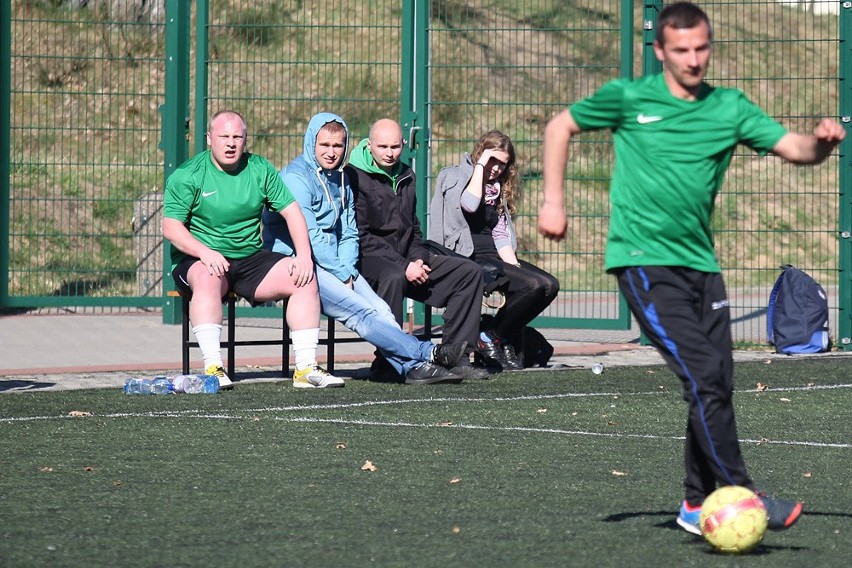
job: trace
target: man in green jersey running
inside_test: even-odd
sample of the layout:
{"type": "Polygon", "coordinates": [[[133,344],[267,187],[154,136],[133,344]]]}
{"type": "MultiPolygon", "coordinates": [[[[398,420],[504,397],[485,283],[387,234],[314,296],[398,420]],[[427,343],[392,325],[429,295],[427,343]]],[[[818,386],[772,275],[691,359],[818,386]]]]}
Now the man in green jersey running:
{"type": "Polygon", "coordinates": [[[299,205],[281,180],[275,167],[262,157],[246,152],[246,122],[238,112],[222,111],[213,115],[208,123],[207,142],[209,149],[188,160],[169,176],[165,187],[163,234],[171,243],[172,276],[180,293],[190,295],[189,316],[203,359],[206,373],[217,375],[223,388],[232,388],[232,381],[225,374],[221,358],[222,298],[231,290],[254,304],[288,298],[287,316],[295,357],[294,386],[298,388],[343,387],[343,380],[331,375],[317,365],[316,354],[319,336],[320,304],[306,223],[299,205]],[[260,229],[261,215],[267,206],[285,219],[293,239],[295,254],[291,256],[263,250],[260,229]]]}
{"type": "MultiPolygon", "coordinates": [[[[613,132],[616,159],[610,188],[611,212],[605,268],[613,274],[643,332],[682,381],[684,397],[689,406],[685,448],[685,496],[676,522],[686,530],[700,535],[698,516],[703,499],[719,486],[740,485],[755,490],[741,455],[732,403],[733,368],[730,308],[710,229],[710,220],[716,195],[737,143],[743,143],[763,155],[770,152],[794,164],[815,164],[826,158],[845,136],[845,129],[834,120],[823,119],[811,134],[792,133],[766,115],[739,90],[709,86],[704,80],[711,53],[712,27],[704,11],[689,2],[679,2],[663,8],[658,19],[654,49],[664,72],[636,80],[614,80],[551,119],[545,129],[543,162],[544,202],[539,213],[539,231],[549,238],[562,239],[566,233],[564,178],[570,139],[584,130],[609,129],[613,132]]],[[[786,529],[796,522],[801,514],[802,503],[770,498],[759,492],[769,514],[769,529],[786,529]]]]}

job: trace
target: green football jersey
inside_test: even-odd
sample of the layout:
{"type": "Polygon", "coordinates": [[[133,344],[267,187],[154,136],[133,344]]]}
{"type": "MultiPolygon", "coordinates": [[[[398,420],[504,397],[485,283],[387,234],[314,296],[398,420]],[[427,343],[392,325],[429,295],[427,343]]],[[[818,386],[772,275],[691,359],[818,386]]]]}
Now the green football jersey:
{"type": "MultiPolygon", "coordinates": [[[[282,210],[295,200],[273,165],[267,159],[249,153],[245,154],[237,172],[225,172],[217,168],[212,161],[211,152],[207,150],[188,160],[171,174],[166,183],[164,199],[164,216],[183,222],[196,239],[226,257],[237,259],[247,257],[262,249],[260,221],[263,210],[268,205],[274,211],[282,210]]],[[[186,256],[175,247],[171,247],[172,268],[186,256]]]]}
{"type": "Polygon", "coordinates": [[[632,81],[621,79],[611,81],[591,96],[570,106],[570,113],[581,130],[611,128],[614,136],[615,159],[610,194],[611,214],[606,253],[606,269],[640,265],[681,266],[707,272],[719,272],[710,225],[715,199],[736,145],[741,142],[765,156],[788,131],[736,89],[712,87],[705,84],[699,97],[693,101],[678,99],[671,94],[661,73],[632,81]]]}

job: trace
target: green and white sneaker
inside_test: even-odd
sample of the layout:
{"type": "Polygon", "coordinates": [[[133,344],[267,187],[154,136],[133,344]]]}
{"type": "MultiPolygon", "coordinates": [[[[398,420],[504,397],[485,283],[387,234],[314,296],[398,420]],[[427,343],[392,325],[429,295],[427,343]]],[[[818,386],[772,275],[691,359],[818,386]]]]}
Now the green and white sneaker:
{"type": "Polygon", "coordinates": [[[342,387],[346,384],[343,379],[333,376],[320,366],[316,365],[300,370],[295,370],[293,378],[293,386],[296,388],[327,388],[342,387]]]}

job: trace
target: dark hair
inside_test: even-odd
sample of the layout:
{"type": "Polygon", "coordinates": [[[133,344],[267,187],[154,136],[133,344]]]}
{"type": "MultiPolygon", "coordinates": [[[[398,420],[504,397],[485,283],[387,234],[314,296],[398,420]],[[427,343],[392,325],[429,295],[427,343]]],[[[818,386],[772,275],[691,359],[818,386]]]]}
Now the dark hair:
{"type": "Polygon", "coordinates": [[[703,22],[707,24],[711,41],[713,32],[712,25],[708,17],[704,11],[696,5],[689,2],[677,2],[667,6],[660,12],[657,23],[655,38],[658,44],[663,45],[664,41],[663,31],[667,26],[676,29],[689,29],[697,27],[703,22]]]}

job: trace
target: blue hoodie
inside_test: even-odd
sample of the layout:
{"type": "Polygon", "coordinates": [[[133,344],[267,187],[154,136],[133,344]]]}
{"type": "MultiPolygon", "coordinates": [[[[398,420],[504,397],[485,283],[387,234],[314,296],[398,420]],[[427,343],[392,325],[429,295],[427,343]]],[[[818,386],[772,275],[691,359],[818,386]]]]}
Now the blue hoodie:
{"type": "MultiPolygon", "coordinates": [[[[348,126],[340,116],[330,113],[319,113],[312,117],[304,137],[303,153],[279,172],[283,181],[299,203],[306,221],[315,263],[342,281],[358,277],[356,266],[358,258],[358,234],[352,190],[343,172],[349,140],[348,126]],[[334,170],[323,169],[316,160],[315,151],[317,137],[321,127],[330,122],[340,122],[346,131],[346,146],[340,165],[334,170]]],[[[263,241],[266,248],[288,255],[294,255],[293,243],[283,219],[278,213],[266,211],[263,217],[263,241]]]]}

